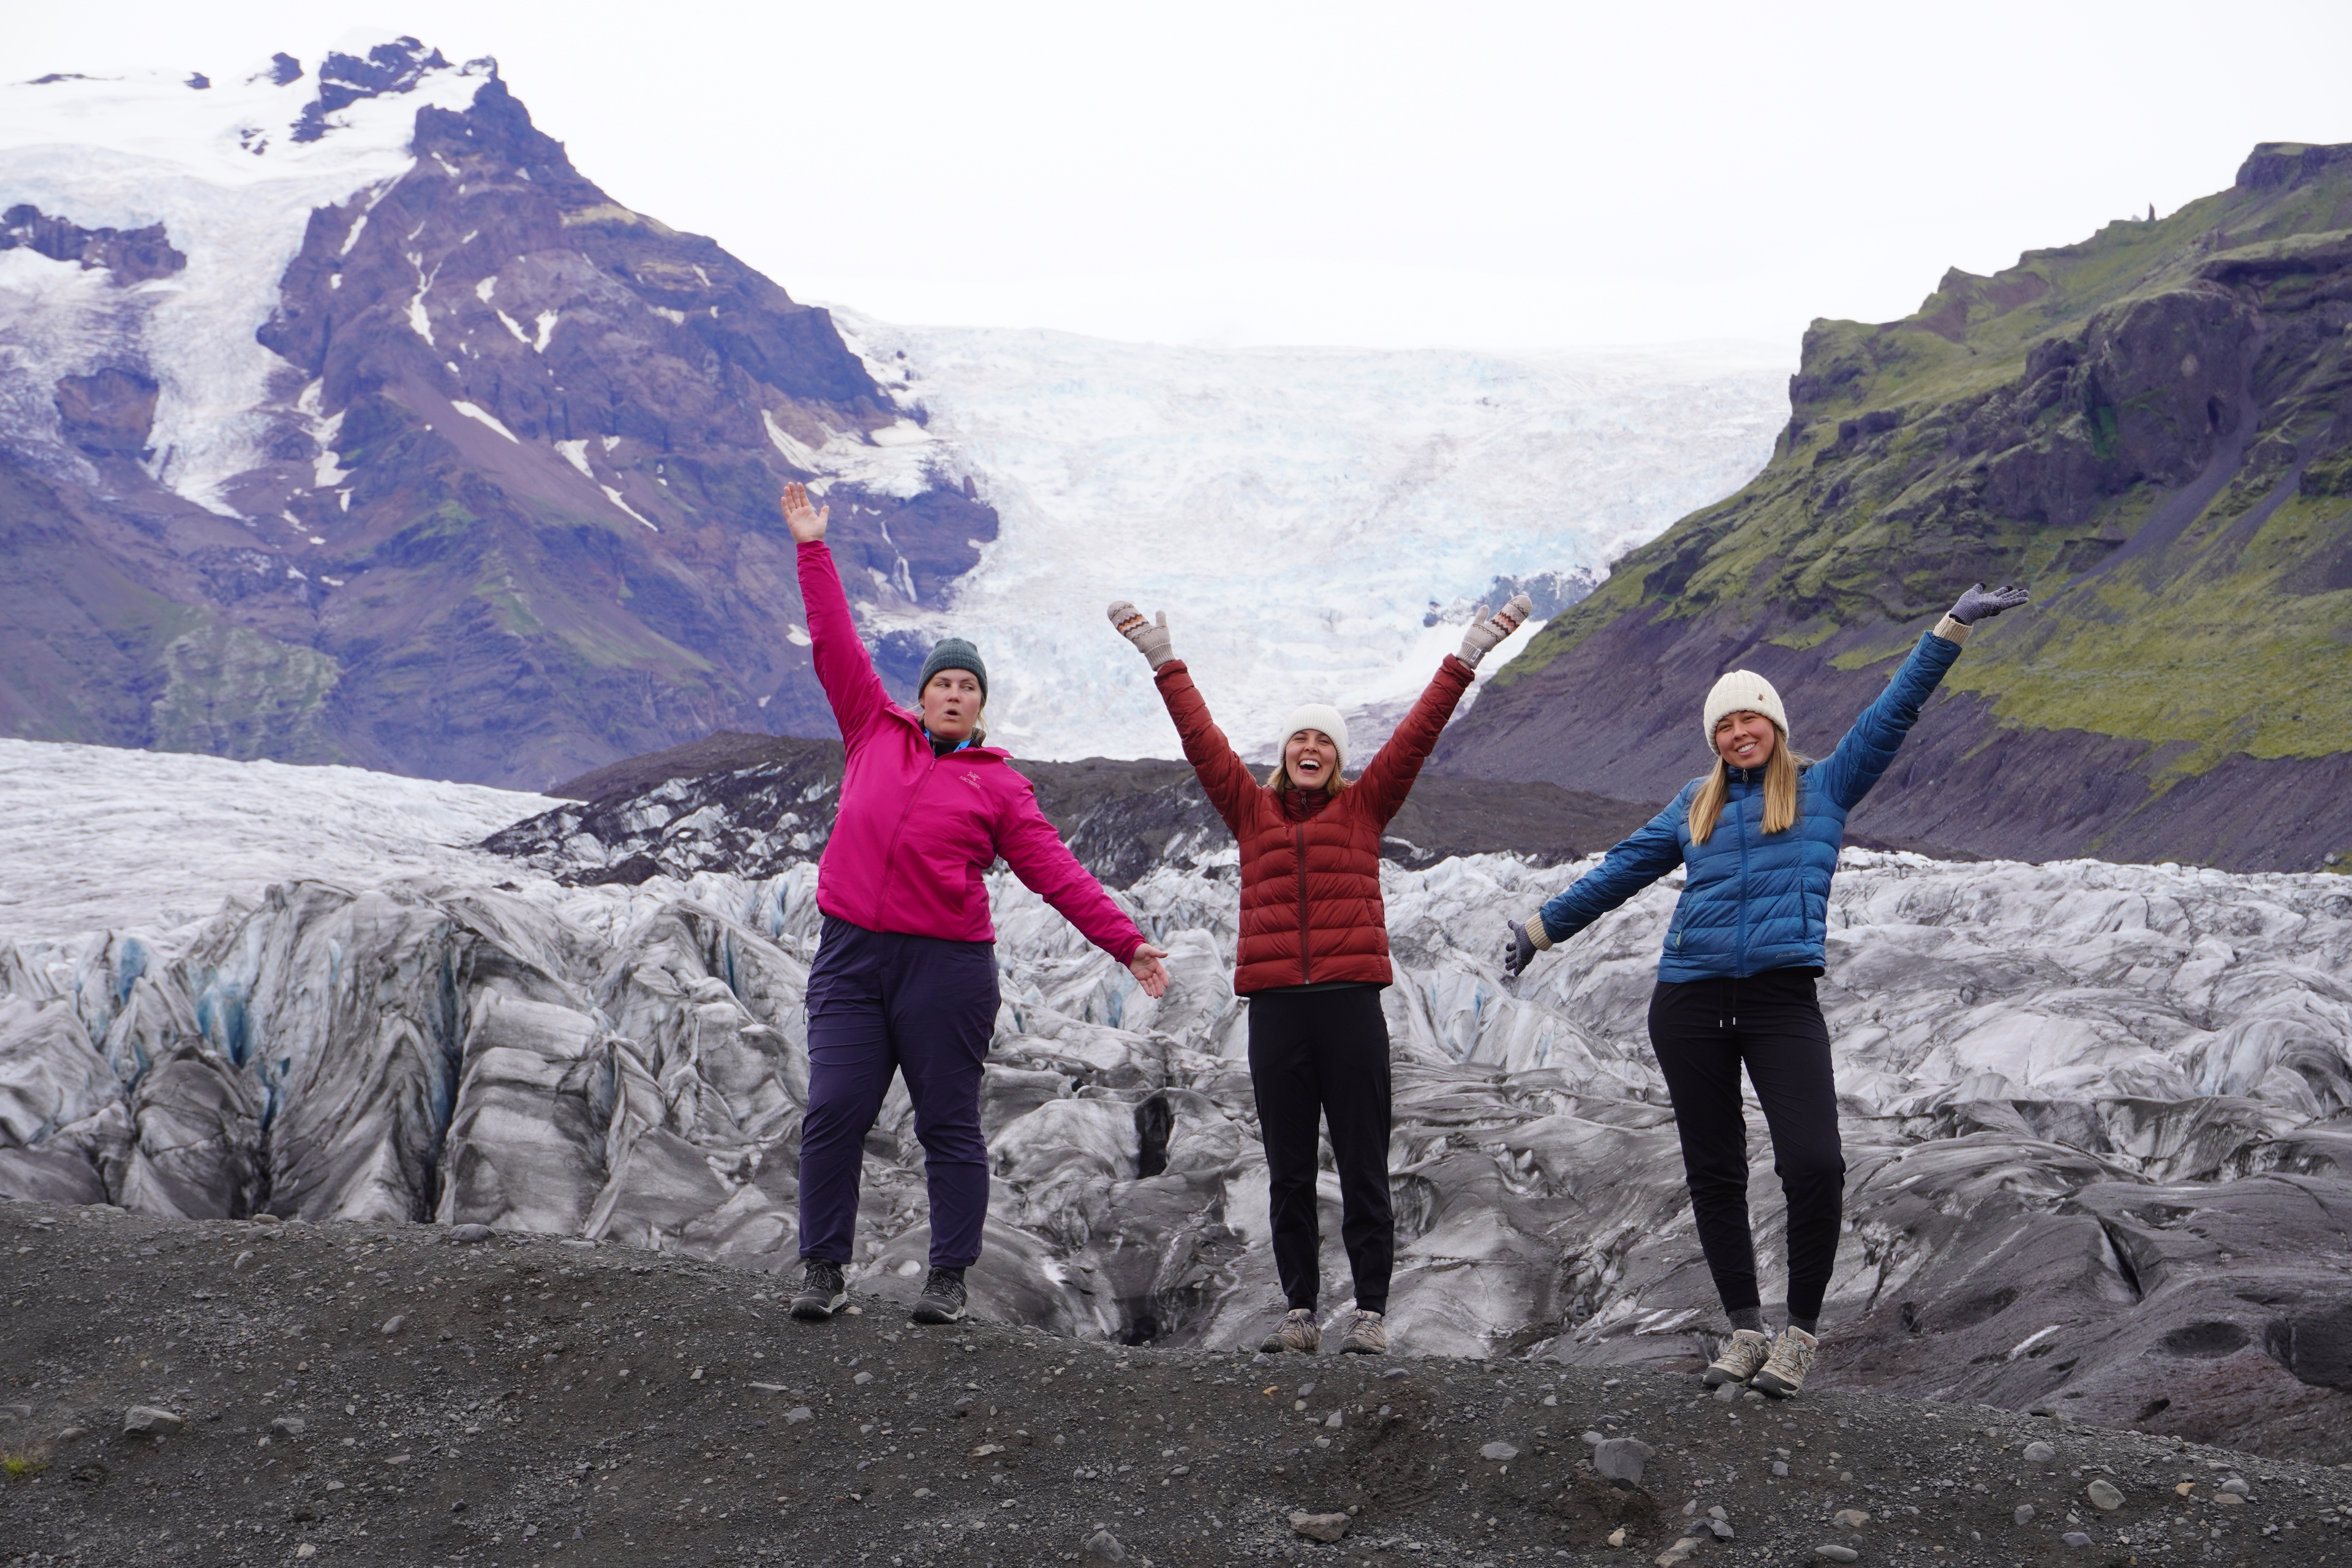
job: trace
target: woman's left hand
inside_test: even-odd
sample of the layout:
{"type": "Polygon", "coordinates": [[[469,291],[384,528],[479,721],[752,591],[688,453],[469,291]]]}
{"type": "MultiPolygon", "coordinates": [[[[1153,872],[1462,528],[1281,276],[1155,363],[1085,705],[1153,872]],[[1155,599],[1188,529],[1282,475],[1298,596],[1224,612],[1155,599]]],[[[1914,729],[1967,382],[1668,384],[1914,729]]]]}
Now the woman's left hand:
{"type": "Polygon", "coordinates": [[[1161,961],[1168,955],[1165,950],[1146,942],[1138,948],[1128,962],[1128,966],[1147,995],[1156,1001],[1163,996],[1169,985],[1169,976],[1161,961]]]}
{"type": "Polygon", "coordinates": [[[1483,605],[1465,634],[1458,658],[1475,668],[1485,655],[1514,633],[1531,613],[1532,605],[1528,595],[1522,593],[1514,595],[1502,609],[1490,617],[1486,616],[1483,605]]]}

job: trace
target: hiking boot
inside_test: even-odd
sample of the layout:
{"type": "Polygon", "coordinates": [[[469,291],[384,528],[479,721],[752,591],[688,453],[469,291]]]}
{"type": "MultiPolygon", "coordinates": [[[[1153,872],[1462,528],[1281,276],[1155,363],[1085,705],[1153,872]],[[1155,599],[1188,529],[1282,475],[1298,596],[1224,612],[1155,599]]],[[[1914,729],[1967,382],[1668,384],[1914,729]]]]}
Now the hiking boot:
{"type": "Polygon", "coordinates": [[[1751,1386],[1777,1397],[1790,1397],[1799,1393],[1816,1355],[1819,1339],[1791,1326],[1784,1329],[1772,1348],[1769,1360],[1751,1380],[1751,1386]]]}
{"type": "Polygon", "coordinates": [[[1389,1341],[1381,1312],[1359,1308],[1351,1316],[1339,1348],[1342,1353],[1385,1355],[1389,1350],[1389,1341]]]}
{"type": "Polygon", "coordinates": [[[1261,1352],[1274,1353],[1288,1351],[1313,1355],[1318,1351],[1320,1333],[1313,1308],[1290,1309],[1260,1345],[1261,1352]]]}
{"type": "Polygon", "coordinates": [[[912,1321],[924,1324],[947,1324],[960,1321],[966,1315],[967,1299],[962,1269],[935,1267],[930,1269],[919,1298],[911,1313],[912,1321]]]}
{"type": "Polygon", "coordinates": [[[1771,1342],[1761,1331],[1736,1330],[1723,1344],[1719,1353],[1703,1373],[1703,1383],[1710,1388],[1728,1383],[1747,1384],[1765,1366],[1772,1350],[1771,1342]]]}
{"type": "Polygon", "coordinates": [[[793,1318],[813,1321],[825,1321],[847,1304],[847,1296],[842,1265],[825,1259],[806,1259],[803,1281],[793,1300],[790,1311],[793,1318]]]}

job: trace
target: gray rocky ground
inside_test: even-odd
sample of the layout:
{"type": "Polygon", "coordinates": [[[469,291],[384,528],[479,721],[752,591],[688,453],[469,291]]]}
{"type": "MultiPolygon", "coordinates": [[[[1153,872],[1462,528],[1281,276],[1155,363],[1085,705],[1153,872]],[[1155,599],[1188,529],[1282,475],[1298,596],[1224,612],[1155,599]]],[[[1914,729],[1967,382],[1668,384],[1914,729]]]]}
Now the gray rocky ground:
{"type": "Polygon", "coordinates": [[[1714,1397],[1686,1373],[1496,1359],[1259,1356],[1246,1350],[1134,1348],[993,1322],[918,1329],[890,1300],[861,1293],[856,1314],[820,1326],[792,1321],[770,1277],[608,1242],[505,1236],[468,1244],[445,1225],[173,1220],[99,1205],[1,1203],[0,1564],[145,1563],[491,1565],[785,1563],[863,1568],[1072,1563],[1413,1564],[1995,1564],[2332,1563],[2352,1562],[2352,1472],[1982,1406],[1823,1390],[1784,1404],[1714,1397]],[[1346,1532],[1330,1543],[1300,1533],[1292,1517],[1339,1514],[1346,1532]]]}

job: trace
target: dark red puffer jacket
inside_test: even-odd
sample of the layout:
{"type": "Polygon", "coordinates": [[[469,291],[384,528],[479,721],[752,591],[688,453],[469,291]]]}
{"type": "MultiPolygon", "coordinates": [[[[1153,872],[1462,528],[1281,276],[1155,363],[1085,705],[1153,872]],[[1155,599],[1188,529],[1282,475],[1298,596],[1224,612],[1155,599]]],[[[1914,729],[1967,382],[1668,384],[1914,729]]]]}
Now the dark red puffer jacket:
{"type": "Polygon", "coordinates": [[[1260,784],[1218,729],[1181,659],[1160,666],[1155,679],[1204,791],[1239,843],[1242,889],[1235,991],[1243,994],[1286,986],[1349,980],[1387,985],[1392,980],[1380,877],[1381,838],[1474,675],[1469,666],[1450,654],[1409,714],[1350,787],[1339,794],[1270,789],[1260,784]]]}

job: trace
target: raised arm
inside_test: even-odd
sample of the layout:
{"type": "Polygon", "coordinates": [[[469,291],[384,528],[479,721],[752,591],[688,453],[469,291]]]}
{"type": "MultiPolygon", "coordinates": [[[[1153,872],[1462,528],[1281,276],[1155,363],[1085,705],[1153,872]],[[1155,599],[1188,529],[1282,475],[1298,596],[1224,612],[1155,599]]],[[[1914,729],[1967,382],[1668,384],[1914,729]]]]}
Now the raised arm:
{"type": "Polygon", "coordinates": [[[1507,971],[1517,975],[1535,954],[1568,940],[1601,916],[1683,864],[1681,833],[1696,785],[1688,786],[1646,825],[1610,850],[1601,864],[1540,907],[1536,916],[1510,927],[1503,959],[1507,971]]]}
{"type": "Polygon", "coordinates": [[[1096,945],[1129,968],[1150,995],[1158,998],[1165,990],[1164,951],[1148,942],[1134,923],[1068,848],[1037,805],[1033,788],[1025,779],[1000,813],[995,827],[996,849],[1021,881],[1042,897],[1096,945]]]}
{"type": "Polygon", "coordinates": [[[1843,809],[1850,809],[1863,798],[1887,768],[1932,692],[1957,658],[1975,623],[2027,602],[2027,591],[2008,586],[1989,593],[1979,584],[1965,594],[1935,629],[1924,635],[1884,691],[1864,710],[1834,750],[1813,771],[1813,784],[1843,809]]]}
{"type": "Polygon", "coordinates": [[[1420,699],[1359,776],[1356,788],[1368,792],[1364,803],[1384,826],[1402,805],[1444,728],[1475,677],[1475,668],[1482,658],[1519,626],[1531,610],[1531,601],[1524,594],[1514,596],[1495,616],[1485,616],[1483,605],[1467,630],[1459,654],[1446,658],[1420,699]]]}
{"type": "Polygon", "coordinates": [[[1444,728],[1475,676],[1472,667],[1449,654],[1407,715],[1359,775],[1354,787],[1362,796],[1362,807],[1383,827],[1401,809],[1444,728]]]}
{"type": "Polygon", "coordinates": [[[1150,621],[1128,601],[1117,601],[1108,607],[1112,626],[1135,645],[1153,668],[1155,682],[1179,733],[1181,744],[1213,808],[1238,837],[1244,829],[1246,804],[1261,787],[1211,717],[1204,700],[1191,679],[1186,665],[1172,656],[1172,642],[1164,611],[1150,621]]]}
{"type": "Polygon", "coordinates": [[[814,509],[803,486],[796,482],[786,486],[782,503],[785,521],[796,542],[798,577],[807,619],[814,667],[846,746],[856,746],[892,705],[860,637],[835,563],[824,540],[830,508],[814,509]]]}

